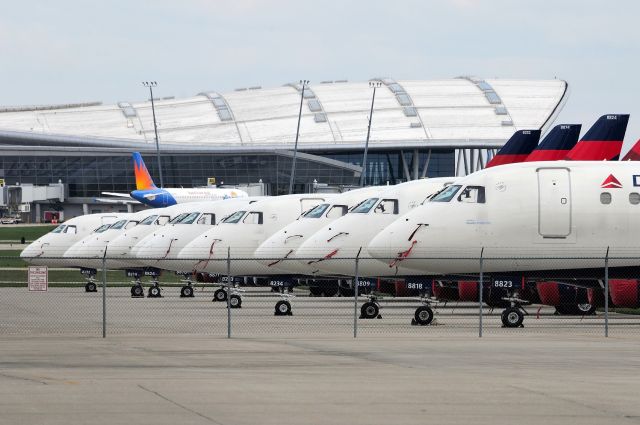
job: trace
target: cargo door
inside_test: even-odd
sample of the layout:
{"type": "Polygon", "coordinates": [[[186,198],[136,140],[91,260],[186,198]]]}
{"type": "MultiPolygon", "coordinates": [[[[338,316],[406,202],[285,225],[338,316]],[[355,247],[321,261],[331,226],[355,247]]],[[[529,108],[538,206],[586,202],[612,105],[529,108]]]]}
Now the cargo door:
{"type": "Polygon", "coordinates": [[[539,234],[545,238],[566,238],[571,232],[571,200],[570,179],[569,170],[564,168],[543,168],[537,170],[538,178],[539,220],[539,234]]]}

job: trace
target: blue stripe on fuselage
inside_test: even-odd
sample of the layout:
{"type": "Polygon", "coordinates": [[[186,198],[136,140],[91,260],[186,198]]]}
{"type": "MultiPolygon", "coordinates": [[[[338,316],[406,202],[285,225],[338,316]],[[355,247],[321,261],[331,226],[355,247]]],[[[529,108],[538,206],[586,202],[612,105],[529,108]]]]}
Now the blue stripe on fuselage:
{"type": "Polygon", "coordinates": [[[130,193],[130,196],[140,202],[155,208],[165,207],[177,204],[175,198],[167,191],[163,189],[150,189],[148,190],[135,190],[130,193]],[[149,195],[155,195],[151,197],[149,195]]]}

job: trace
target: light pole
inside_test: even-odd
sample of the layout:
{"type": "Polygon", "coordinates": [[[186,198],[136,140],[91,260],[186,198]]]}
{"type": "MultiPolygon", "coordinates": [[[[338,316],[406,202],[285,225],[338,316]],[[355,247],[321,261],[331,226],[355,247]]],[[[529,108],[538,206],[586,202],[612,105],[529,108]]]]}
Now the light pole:
{"type": "Polygon", "coordinates": [[[309,84],[309,80],[299,80],[302,87],[301,92],[299,112],[296,135],[294,149],[291,172],[290,175],[289,191],[289,195],[293,193],[293,189],[295,174],[296,166],[297,148],[298,144],[300,127],[302,110],[305,89],[307,84],[309,84]]]}
{"type": "Polygon", "coordinates": [[[371,105],[369,118],[368,121],[368,127],[363,158],[362,167],[363,169],[360,180],[360,186],[364,186],[366,184],[367,164],[368,145],[369,143],[371,127],[375,98],[376,89],[382,86],[380,81],[369,81],[369,87],[373,88],[373,92],[371,105]]]}
{"type": "Polygon", "coordinates": [[[143,86],[148,87],[150,92],[152,111],[154,128],[156,148],[157,158],[159,172],[160,188],[164,187],[163,181],[163,177],[161,161],[159,146],[159,142],[157,129],[157,125],[156,121],[154,100],[153,93],[153,87],[157,86],[157,81],[152,81],[150,82],[142,82],[143,86]]]}

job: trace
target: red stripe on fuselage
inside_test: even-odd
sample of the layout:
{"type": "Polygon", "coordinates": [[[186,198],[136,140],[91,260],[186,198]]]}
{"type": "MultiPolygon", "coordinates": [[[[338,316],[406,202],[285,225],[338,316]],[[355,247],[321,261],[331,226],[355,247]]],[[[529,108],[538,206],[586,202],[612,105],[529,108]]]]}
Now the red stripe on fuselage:
{"type": "Polygon", "coordinates": [[[500,154],[492,158],[486,166],[485,168],[489,168],[495,166],[508,164],[517,163],[525,161],[529,154],[500,154]]]}
{"type": "Polygon", "coordinates": [[[586,160],[591,161],[595,160],[599,161],[604,160],[612,160],[619,157],[623,142],[621,141],[580,141],[568,154],[565,159],[570,160],[586,160]]]}
{"type": "Polygon", "coordinates": [[[525,162],[540,161],[553,161],[560,160],[564,159],[569,151],[567,150],[535,150],[526,158],[525,162]]]}

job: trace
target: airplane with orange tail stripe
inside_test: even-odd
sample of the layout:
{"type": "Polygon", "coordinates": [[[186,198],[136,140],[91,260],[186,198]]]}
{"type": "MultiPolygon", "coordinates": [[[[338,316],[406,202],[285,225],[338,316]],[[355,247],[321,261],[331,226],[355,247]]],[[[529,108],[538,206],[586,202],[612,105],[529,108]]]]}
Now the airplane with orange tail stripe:
{"type": "MultiPolygon", "coordinates": [[[[132,198],[137,201],[155,208],[165,207],[181,203],[209,201],[215,201],[227,199],[247,197],[247,193],[241,190],[235,189],[211,188],[207,187],[193,188],[158,188],[155,184],[139,152],[133,152],[133,161],[136,185],[136,189],[129,194],[106,192],[102,194],[124,198],[132,198]]],[[[114,200],[99,199],[102,201],[109,201],[113,202],[114,200]]]]}

